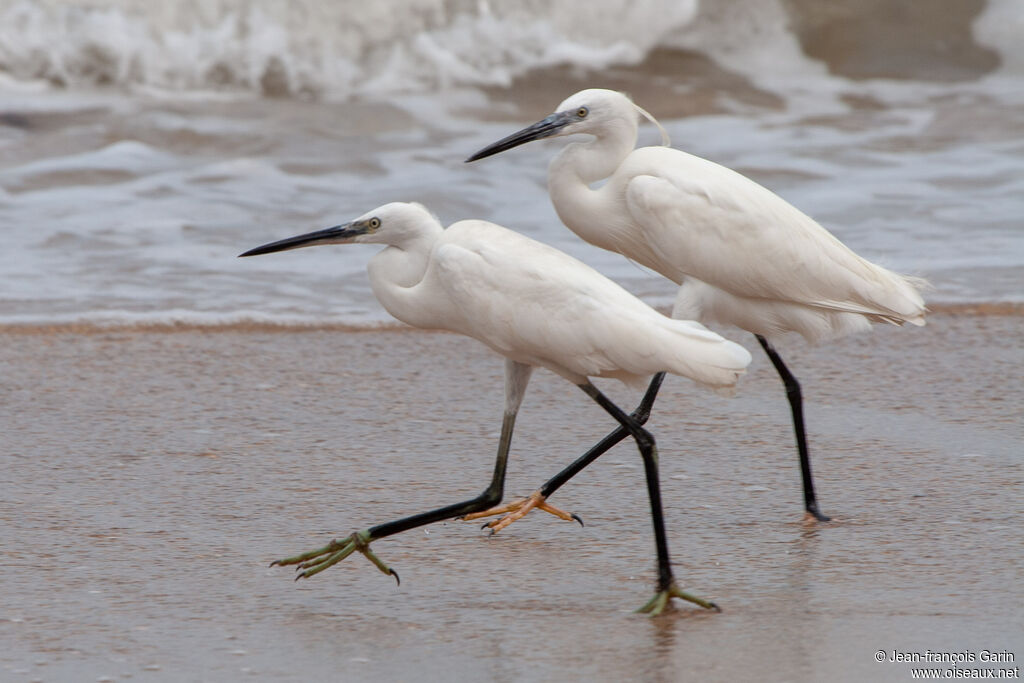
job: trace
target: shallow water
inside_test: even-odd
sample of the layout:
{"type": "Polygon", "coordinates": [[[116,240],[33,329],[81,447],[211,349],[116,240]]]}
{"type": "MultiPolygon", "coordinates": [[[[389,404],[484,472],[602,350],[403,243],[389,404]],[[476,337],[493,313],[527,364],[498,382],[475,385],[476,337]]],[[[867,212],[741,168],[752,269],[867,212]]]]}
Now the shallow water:
{"type": "MultiPolygon", "coordinates": [[[[290,569],[266,567],[270,560],[318,546],[333,536],[472,496],[489,477],[502,409],[501,361],[480,345],[449,335],[414,332],[222,331],[1,334],[0,357],[6,399],[0,405],[6,443],[2,453],[0,675],[3,681],[366,680],[910,681],[910,665],[874,662],[876,651],[1011,651],[1021,658],[1022,612],[1022,390],[1019,350],[1003,343],[1021,329],[1018,316],[935,316],[925,329],[884,328],[816,350],[796,345],[787,357],[803,380],[821,506],[837,521],[815,528],[802,526],[798,471],[783,391],[769,364],[758,359],[736,399],[726,400],[670,378],[649,426],[659,439],[666,518],[676,574],[689,589],[722,605],[720,615],[683,606],[655,620],[630,613],[650,596],[654,580],[653,546],[641,464],[634,448],[619,446],[557,493],[552,502],[583,516],[585,528],[537,512],[490,539],[473,523],[448,522],[384,539],[373,547],[403,578],[400,588],[358,555],[308,581],[293,583],[290,569]]],[[[510,462],[508,496],[527,494],[610,427],[608,418],[574,387],[549,373],[537,372],[520,414],[510,462]]],[[[611,395],[628,406],[635,398],[611,383],[611,395]]]]}
{"type": "MultiPolygon", "coordinates": [[[[124,21],[164,37],[190,23],[188,11],[147,14],[132,2],[114,4],[106,11],[62,8],[59,3],[0,3],[0,14],[24,29],[18,40],[40,46],[64,36],[65,52],[33,51],[46,66],[32,72],[11,41],[0,62],[9,73],[0,84],[0,215],[6,244],[0,259],[0,322],[261,320],[366,323],[386,319],[370,295],[363,272],[370,248],[322,249],[238,262],[236,254],[260,243],[347,220],[390,200],[420,200],[448,223],[466,217],[491,219],[569,251],[658,305],[671,301],[671,285],[616,256],[585,245],[559,224],[544,190],[546,165],[563,142],[539,143],[467,166],[461,161],[478,148],[550,112],[568,94],[591,85],[625,89],[665,124],[677,146],[751,175],[815,217],[860,254],[900,271],[927,276],[935,286],[929,302],[1022,302],[1024,274],[1024,72],[1020,43],[1006,38],[1007,28],[1024,22],[1018,5],[994,2],[951,4],[947,16],[907,17],[906,41],[894,39],[883,7],[861,2],[831,17],[801,3],[762,3],[755,12],[730,3],[669,13],[657,1],[636,9],[667,23],[660,33],[639,38],[619,27],[623,41],[599,60],[592,46],[605,43],[616,22],[602,2],[585,21],[573,23],[562,4],[530,14],[490,14],[469,3],[424,2],[419,20],[397,12],[388,29],[421,51],[432,45],[455,61],[383,57],[394,45],[382,39],[349,58],[351,79],[325,64],[292,65],[284,71],[308,77],[267,93],[266,79],[172,79],[167,74],[190,63],[182,52],[139,55],[140,45],[99,31],[74,33],[74,25],[124,21]],[[466,50],[464,42],[482,41],[496,24],[507,29],[502,60],[466,50]],[[560,36],[563,49],[529,52],[538,30],[560,36]],[[101,65],[133,63],[101,79],[101,65]],[[475,77],[455,67],[475,57],[475,77]],[[846,22],[842,40],[833,36],[839,19],[846,22]]],[[[267,38],[264,51],[301,61],[305,52],[294,45],[324,39],[316,3],[305,3],[306,14],[246,16],[249,24],[288,35],[281,45],[267,38]]],[[[227,2],[194,26],[197,36],[236,21],[244,10],[227,2]]],[[[217,58],[239,73],[267,63],[244,51],[217,58]]],[[[352,7],[327,11],[329,21],[384,21],[352,7]]],[[[197,39],[193,63],[217,47],[197,39]]],[[[640,143],[657,145],[657,131],[645,125],[640,143]]]]}

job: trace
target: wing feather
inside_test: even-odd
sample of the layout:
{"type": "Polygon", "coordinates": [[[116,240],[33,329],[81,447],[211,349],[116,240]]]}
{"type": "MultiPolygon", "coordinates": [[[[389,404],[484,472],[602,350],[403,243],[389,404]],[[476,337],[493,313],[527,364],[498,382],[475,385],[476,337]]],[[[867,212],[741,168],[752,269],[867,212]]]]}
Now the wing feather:
{"type": "Polygon", "coordinates": [[[659,270],[675,268],[675,273],[662,273],[678,281],[689,275],[739,297],[790,302],[830,310],[859,313],[884,319],[910,320],[922,316],[923,304],[916,281],[897,275],[858,256],[817,223],[773,193],[741,175],[712,162],[673,149],[647,147],[632,153],[626,172],[633,176],[626,186],[627,207],[661,262],[659,270]]]}
{"type": "Polygon", "coordinates": [[[433,253],[431,276],[448,296],[451,310],[458,312],[449,328],[479,340],[511,359],[544,367],[577,382],[588,376],[614,377],[628,381],[644,378],[663,369],[715,387],[732,386],[750,359],[746,351],[696,323],[672,320],[658,313],[590,267],[554,249],[513,232],[482,221],[463,221],[450,227],[433,253]]]}

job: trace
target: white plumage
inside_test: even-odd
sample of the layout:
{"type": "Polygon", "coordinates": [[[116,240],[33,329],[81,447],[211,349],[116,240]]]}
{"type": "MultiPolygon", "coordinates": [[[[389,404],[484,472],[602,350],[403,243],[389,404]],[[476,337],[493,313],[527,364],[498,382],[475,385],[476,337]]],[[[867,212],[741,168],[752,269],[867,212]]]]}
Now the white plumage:
{"type": "Polygon", "coordinates": [[[537,139],[581,133],[593,136],[588,141],[568,143],[549,165],[549,193],[560,219],[581,238],[597,246],[620,253],[680,284],[672,317],[732,324],[755,334],[783,378],[792,407],[804,480],[806,509],[821,520],[815,501],[805,439],[799,386],[768,340],[793,331],[814,342],[869,328],[872,322],[924,324],[923,280],[900,275],[862,259],[812,219],[764,187],[727,168],[667,146],[636,148],[639,114],[655,120],[620,92],[590,88],[568,97],[552,115],[477,152],[468,161],[480,159],[537,139]]]}
{"type": "Polygon", "coordinates": [[[813,341],[865,328],[868,320],[923,325],[925,308],[919,293],[923,281],[902,276],[862,259],[811,218],[765,188],[728,168],[670,147],[636,148],[638,114],[636,106],[620,92],[587,89],[565,100],[557,111],[589,110],[586,117],[564,127],[560,134],[589,133],[596,137],[591,141],[569,144],[550,165],[549,188],[556,211],[567,226],[590,243],[619,252],[682,285],[696,280],[681,290],[676,303],[681,317],[722,322],[770,337],[792,330],[813,341]],[[606,177],[608,182],[593,190],[589,185],[606,177]]]}
{"type": "MultiPolygon", "coordinates": [[[[386,246],[369,261],[368,272],[374,294],[391,315],[415,327],[447,330],[473,337],[506,357],[505,410],[494,473],[489,487],[476,498],[365,529],[315,550],[274,563],[299,566],[301,578],[318,574],[358,550],[387,574],[398,575],[368,549],[372,541],[436,521],[484,512],[501,501],[512,428],[533,367],[545,367],[578,385],[619,423],[623,433],[633,436],[644,460],[658,559],[658,593],[643,609],[657,614],[672,596],[712,609],[714,604],[678,589],[673,578],[661,505],[654,440],[636,417],[625,414],[590,383],[588,377],[610,377],[633,383],[666,371],[691,378],[718,391],[730,392],[752,358],[746,350],[694,322],[673,320],[657,312],[588,266],[554,249],[492,223],[474,220],[457,222],[445,231],[435,217],[419,204],[390,203],[346,224],[266,244],[242,255],[249,256],[320,244],[343,243],[374,243],[386,246]]],[[[536,504],[568,520],[574,517],[544,504],[537,495],[524,502],[523,514],[536,504]]]]}
{"type": "Polygon", "coordinates": [[[662,315],[590,267],[553,248],[492,223],[476,220],[459,221],[446,229],[421,205],[393,203],[375,210],[363,218],[378,217],[382,227],[375,232],[357,237],[353,241],[388,244],[369,262],[368,271],[374,294],[393,317],[416,327],[448,330],[475,338],[507,358],[527,365],[544,367],[579,385],[589,377],[611,377],[636,384],[663,369],[719,390],[732,388],[750,360],[749,352],[694,322],[674,320],[662,315]]]}

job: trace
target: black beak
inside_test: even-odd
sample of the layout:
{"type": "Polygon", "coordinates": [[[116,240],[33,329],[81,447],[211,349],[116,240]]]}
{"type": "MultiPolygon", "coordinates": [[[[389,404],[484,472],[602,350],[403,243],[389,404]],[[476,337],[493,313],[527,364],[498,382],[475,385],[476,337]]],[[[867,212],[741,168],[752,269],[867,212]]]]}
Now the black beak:
{"type": "Polygon", "coordinates": [[[497,154],[525,143],[555,135],[567,125],[578,119],[573,112],[559,112],[550,115],[544,119],[504,138],[482,149],[466,159],[466,163],[474,161],[497,154]]]}
{"type": "Polygon", "coordinates": [[[240,257],[252,256],[322,244],[345,243],[350,242],[354,237],[367,233],[367,226],[362,222],[352,222],[288,238],[262,245],[240,254],[240,257]]]}

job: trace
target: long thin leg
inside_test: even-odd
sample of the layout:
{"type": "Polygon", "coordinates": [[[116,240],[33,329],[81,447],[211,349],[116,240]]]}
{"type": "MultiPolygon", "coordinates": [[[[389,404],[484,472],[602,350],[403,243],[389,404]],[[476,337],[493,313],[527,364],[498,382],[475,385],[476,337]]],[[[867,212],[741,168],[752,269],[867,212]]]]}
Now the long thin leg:
{"type": "Polygon", "coordinates": [[[813,483],[811,467],[804,426],[801,389],[798,381],[786,366],[778,353],[765,337],[758,335],[754,335],[766,353],[784,383],[788,400],[790,404],[801,470],[806,511],[818,521],[828,521],[831,519],[819,511],[813,483]]]}
{"type": "Polygon", "coordinates": [[[375,526],[369,529],[371,541],[406,531],[413,528],[456,517],[471,512],[495,505],[501,501],[507,465],[508,453],[516,414],[506,413],[504,417],[498,452],[492,479],[485,491],[473,499],[375,526]]]}
{"type": "MultiPolygon", "coordinates": [[[[572,463],[549,480],[532,497],[511,503],[507,506],[464,516],[467,520],[508,513],[505,517],[496,520],[484,525],[494,532],[498,531],[524,516],[530,509],[544,505],[544,501],[564,484],[606,452],[631,434],[625,427],[620,426],[572,463]]],[[[661,371],[654,376],[640,403],[630,416],[641,426],[646,423],[666,373],[661,371]]],[[[583,522],[579,516],[562,512],[556,508],[552,508],[551,513],[564,519],[576,519],[582,526],[583,522]]]]}
{"type": "Polygon", "coordinates": [[[308,578],[343,560],[354,551],[359,550],[383,572],[398,577],[397,573],[386,565],[369,550],[369,544],[376,540],[418,527],[493,507],[501,501],[507,467],[508,454],[517,413],[531,373],[532,367],[509,361],[506,365],[506,403],[495,466],[490,484],[480,495],[472,499],[371,527],[341,539],[332,540],[327,546],[292,557],[276,561],[272,565],[296,565],[300,572],[296,578],[308,578]]]}
{"type": "Polygon", "coordinates": [[[638,610],[656,615],[661,612],[671,597],[678,597],[708,609],[719,609],[715,604],[685,592],[677,587],[672,571],[661,500],[657,461],[657,450],[654,438],[638,421],[626,414],[605,396],[589,381],[578,386],[619,422],[635,440],[644,463],[652,520],[655,536],[658,568],[657,592],[653,599],[638,610]]]}
{"type": "MultiPolygon", "coordinates": [[[[540,492],[545,498],[551,495],[564,484],[603,454],[631,434],[625,426],[621,426],[552,478],[541,487],[540,492]]],[[[666,372],[660,372],[654,376],[641,402],[630,416],[638,425],[642,426],[648,421],[650,413],[665,376],[666,372]]]]}

